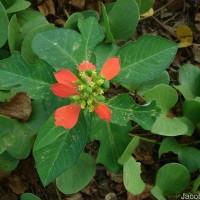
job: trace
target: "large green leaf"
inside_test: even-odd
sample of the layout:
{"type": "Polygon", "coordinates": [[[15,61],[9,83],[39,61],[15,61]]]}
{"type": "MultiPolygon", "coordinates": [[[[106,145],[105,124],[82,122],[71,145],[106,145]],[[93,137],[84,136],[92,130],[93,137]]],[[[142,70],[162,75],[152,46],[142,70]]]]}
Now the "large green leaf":
{"type": "Polygon", "coordinates": [[[17,166],[19,162],[19,160],[12,157],[9,153],[5,152],[4,153],[0,155],[0,170],[8,172],[9,171],[10,171],[14,170],[17,166]]]}
{"type": "Polygon", "coordinates": [[[9,47],[12,54],[15,50],[18,50],[18,52],[21,48],[22,42],[27,34],[28,34],[28,32],[38,27],[48,23],[44,16],[42,16],[40,12],[34,10],[28,9],[26,9],[13,15],[10,21],[8,29],[8,39],[9,47]]]}
{"type": "Polygon", "coordinates": [[[140,13],[141,14],[143,14],[149,11],[149,10],[153,5],[155,1],[156,0],[144,0],[146,1],[142,0],[135,0],[137,3],[139,7],[140,13]]]}
{"type": "Polygon", "coordinates": [[[109,169],[115,173],[118,173],[121,167],[118,163],[118,160],[126,148],[129,142],[129,132],[131,129],[130,123],[126,125],[128,126],[123,127],[116,124],[105,122],[107,121],[101,120],[99,117],[95,116],[91,119],[90,134],[91,139],[95,140],[99,140],[101,144],[100,145],[99,154],[98,152],[97,162],[103,164],[109,169]]]}
{"type": "Polygon", "coordinates": [[[37,171],[44,186],[48,185],[52,181],[56,178],[67,169],[68,169],[78,162],[81,153],[85,145],[87,137],[87,129],[86,125],[85,120],[82,114],[81,114],[77,123],[75,127],[69,130],[64,129],[63,127],[59,127],[55,126],[54,114],[52,115],[40,130],[37,138],[35,142],[34,147],[33,154],[35,159],[37,171]]]}
{"type": "Polygon", "coordinates": [[[0,21],[0,28],[1,26],[0,31],[0,47],[2,47],[5,43],[7,41],[8,35],[8,23],[9,23],[6,11],[4,7],[0,1],[0,16],[1,14],[0,21]]]}
{"type": "Polygon", "coordinates": [[[183,115],[195,123],[196,123],[200,122],[200,101],[198,101],[195,99],[193,100],[187,100],[183,102],[183,115]]]}
{"type": "Polygon", "coordinates": [[[156,176],[156,181],[155,186],[151,191],[154,196],[158,198],[157,199],[165,199],[164,196],[166,196],[178,194],[184,191],[188,185],[190,180],[190,175],[188,171],[183,165],[176,163],[169,163],[171,164],[167,164],[160,168],[156,176]],[[160,196],[163,198],[159,198],[160,196]]]}
{"type": "Polygon", "coordinates": [[[136,89],[141,86],[141,84],[146,82],[155,78],[165,70],[169,65],[172,61],[176,53],[177,49],[177,44],[166,39],[151,35],[145,35],[135,42],[129,42],[118,50],[117,54],[120,58],[121,64],[121,71],[113,80],[121,84],[125,87],[129,89],[136,89]]]}
{"type": "Polygon", "coordinates": [[[97,45],[98,44],[104,39],[104,35],[98,22],[96,18],[92,17],[90,17],[84,20],[80,21],[79,20],[78,27],[79,29],[83,38],[80,48],[76,50],[73,54],[73,55],[80,64],[83,60],[90,60],[90,57],[92,52],[97,45]]]}
{"type": "Polygon", "coordinates": [[[160,110],[155,103],[156,102],[150,102],[152,103],[148,104],[142,106],[135,103],[132,98],[127,94],[121,94],[113,98],[108,102],[108,106],[110,107],[112,111],[112,115],[111,122],[114,123],[118,124],[122,126],[126,126],[127,122],[130,120],[132,120],[136,122],[145,129],[146,129],[150,130],[157,117],[160,113],[160,110]]]}
{"type": "Polygon", "coordinates": [[[72,194],[78,192],[84,188],[90,181],[94,175],[96,166],[94,158],[89,154],[83,153],[82,153],[77,163],[60,175],[56,180],[56,184],[58,188],[62,193],[67,194],[72,194]]]}
{"type": "Polygon", "coordinates": [[[30,2],[23,0],[11,0],[13,1],[7,0],[1,0],[1,1],[6,9],[6,12],[9,13],[14,13],[25,9],[29,7],[31,4],[30,2]]]}
{"type": "Polygon", "coordinates": [[[184,64],[179,70],[179,81],[181,85],[175,86],[183,95],[187,100],[193,99],[197,96],[200,96],[200,69],[197,67],[193,65],[189,64],[184,64]]]}
{"type": "Polygon", "coordinates": [[[141,163],[134,161],[136,160],[132,157],[130,157],[127,162],[123,165],[123,180],[125,188],[131,193],[135,195],[141,194],[144,190],[145,188],[145,184],[142,180],[140,175],[141,173],[141,163]]]}
{"type": "Polygon", "coordinates": [[[159,84],[161,85],[158,85],[153,88],[145,93],[144,94],[145,100],[147,100],[149,102],[155,100],[157,104],[161,110],[163,114],[167,114],[168,111],[177,103],[178,99],[178,95],[176,91],[176,90],[169,86],[164,84],[159,84]]]}
{"type": "Polygon", "coordinates": [[[39,33],[35,36],[33,40],[32,45],[33,52],[37,54],[40,58],[46,61],[57,70],[65,68],[70,70],[74,72],[76,72],[77,68],[79,64],[75,59],[72,54],[79,48],[81,44],[82,38],[80,34],[73,30],[63,29],[57,29],[53,30],[49,30],[44,32],[39,33]]]}
{"type": "Polygon", "coordinates": [[[0,82],[4,87],[19,86],[11,89],[14,91],[20,91],[27,92],[31,98],[35,99],[39,99],[46,98],[51,91],[50,89],[51,85],[55,81],[53,73],[54,71],[52,67],[50,66],[45,62],[41,61],[37,62],[35,66],[32,67],[25,62],[22,57],[19,53],[15,53],[10,57],[0,61],[0,82]]]}
{"type": "Polygon", "coordinates": [[[35,35],[40,32],[47,30],[50,30],[54,28],[54,25],[52,24],[44,24],[44,25],[37,27],[29,32],[28,33],[25,37],[22,43],[21,49],[21,53],[26,62],[30,64],[35,64],[36,60],[38,60],[38,58],[33,52],[31,45],[32,45],[32,41],[35,35]]]}
{"type": "Polygon", "coordinates": [[[186,147],[182,146],[177,142],[175,138],[170,138],[167,138],[162,141],[159,151],[159,156],[160,156],[165,153],[172,152],[178,155],[178,160],[191,172],[193,172],[199,169],[200,167],[200,150],[197,149],[192,147],[186,147]]]}
{"type": "Polygon", "coordinates": [[[102,20],[102,25],[104,28],[107,36],[111,36],[111,37],[107,37],[108,40],[112,42],[112,36],[116,40],[120,41],[125,40],[131,37],[135,30],[139,19],[139,11],[137,3],[133,0],[125,0],[127,1],[121,0],[117,0],[112,7],[112,9],[108,9],[110,8],[109,4],[108,7],[106,4],[106,11],[104,7],[103,6],[104,9],[101,16],[102,20]]]}

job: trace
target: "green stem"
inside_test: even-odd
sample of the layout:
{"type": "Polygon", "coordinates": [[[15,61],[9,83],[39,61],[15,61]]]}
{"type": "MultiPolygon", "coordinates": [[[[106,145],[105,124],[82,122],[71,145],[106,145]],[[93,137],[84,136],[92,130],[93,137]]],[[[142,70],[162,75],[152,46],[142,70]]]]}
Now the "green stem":
{"type": "Polygon", "coordinates": [[[134,136],[138,136],[141,141],[142,140],[150,143],[158,144],[162,144],[159,142],[158,142],[155,140],[142,137],[139,136],[140,135],[129,134],[129,136],[134,137],[134,136]]]}

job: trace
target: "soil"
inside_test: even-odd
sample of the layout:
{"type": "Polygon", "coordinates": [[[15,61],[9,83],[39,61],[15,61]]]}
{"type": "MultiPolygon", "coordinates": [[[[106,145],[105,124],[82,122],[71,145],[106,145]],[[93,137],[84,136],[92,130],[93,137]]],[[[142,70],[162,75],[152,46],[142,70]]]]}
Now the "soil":
{"type": "MultiPolygon", "coordinates": [[[[58,191],[54,183],[51,184],[46,187],[43,187],[40,181],[34,166],[34,161],[31,155],[25,160],[21,161],[17,168],[13,171],[8,173],[0,172],[0,200],[13,200],[20,199],[20,195],[25,192],[30,192],[38,196],[43,200],[121,200],[151,200],[156,199],[151,195],[150,191],[155,182],[155,176],[158,169],[166,163],[177,161],[177,157],[173,154],[167,154],[158,159],[158,143],[162,141],[162,137],[154,135],[138,126],[133,124],[133,132],[148,139],[155,140],[157,143],[141,142],[134,155],[137,160],[141,162],[142,170],[142,178],[146,184],[145,190],[141,195],[135,196],[132,195],[125,190],[122,180],[122,174],[115,175],[110,172],[102,165],[97,165],[96,174],[90,183],[83,190],[76,194],[70,195],[65,195],[58,191]]],[[[144,34],[153,34],[178,42],[178,40],[175,34],[177,27],[184,24],[190,27],[193,33],[193,45],[189,47],[179,49],[177,54],[173,62],[168,70],[171,80],[171,84],[178,84],[178,70],[181,65],[188,62],[200,67],[199,55],[200,50],[195,50],[195,45],[200,44],[200,0],[156,0],[153,8],[154,10],[154,16],[140,20],[136,33],[131,37],[134,41],[144,34]]],[[[90,9],[94,9],[100,12],[101,8],[101,2],[112,2],[108,0],[101,1],[99,0],[74,0],[68,1],[56,0],[53,2],[50,0],[31,0],[33,8],[45,14],[47,18],[50,22],[55,23],[57,27],[62,27],[67,19],[67,16],[72,14],[74,12],[90,9]]],[[[196,131],[192,137],[179,137],[178,139],[182,142],[191,142],[200,138],[200,132],[196,131]]],[[[180,107],[183,97],[179,94],[179,102],[173,110],[173,113],[179,115],[182,111],[180,107]]],[[[124,89],[113,86],[109,93],[120,93],[124,89]]],[[[136,96],[135,101],[139,103],[143,103],[140,98],[136,96]]],[[[98,149],[98,143],[88,147],[98,149]]],[[[192,174],[192,179],[196,178],[196,174],[192,174]]],[[[174,198],[168,197],[169,200],[174,198]]]]}

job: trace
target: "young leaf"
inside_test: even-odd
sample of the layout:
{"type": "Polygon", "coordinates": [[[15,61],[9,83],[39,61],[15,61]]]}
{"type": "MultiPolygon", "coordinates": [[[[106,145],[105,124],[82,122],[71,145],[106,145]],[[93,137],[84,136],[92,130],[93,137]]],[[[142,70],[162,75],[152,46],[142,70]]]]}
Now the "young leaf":
{"type": "Polygon", "coordinates": [[[118,160],[126,148],[129,142],[129,132],[131,129],[130,123],[126,125],[128,126],[123,127],[116,124],[109,123],[105,121],[100,119],[96,116],[94,116],[91,121],[90,132],[90,138],[93,140],[99,140],[101,144],[100,147],[97,159],[97,163],[101,163],[103,164],[109,169],[115,173],[118,173],[121,167],[118,163],[118,160]]]}
{"type": "Polygon", "coordinates": [[[111,11],[107,8],[108,6],[106,5],[106,13],[104,8],[101,18],[103,18],[103,20],[102,27],[103,25],[107,36],[110,35],[111,37],[106,38],[110,41],[113,42],[112,35],[115,40],[121,41],[126,40],[131,37],[131,36],[134,32],[138,22],[139,18],[139,11],[137,3],[133,0],[125,0],[127,1],[121,0],[117,0],[112,7],[111,11]]]}
{"type": "Polygon", "coordinates": [[[152,194],[159,199],[164,199],[164,197],[160,198],[158,197],[161,196],[166,196],[178,194],[184,191],[188,185],[190,180],[190,175],[188,171],[183,165],[176,163],[169,163],[171,164],[167,164],[160,168],[156,176],[156,181],[155,186],[151,191],[152,194]]]}
{"type": "Polygon", "coordinates": [[[196,96],[200,96],[200,69],[197,67],[193,65],[189,64],[184,64],[179,70],[179,81],[181,85],[175,86],[175,88],[177,88],[182,93],[186,100],[194,99],[196,96]]]}
{"type": "Polygon", "coordinates": [[[37,27],[41,26],[48,23],[48,22],[43,15],[37,11],[29,9],[26,9],[13,15],[10,21],[8,29],[8,39],[9,47],[12,54],[15,50],[16,50],[20,51],[22,43],[25,37],[28,33],[30,31],[37,27]]]}
{"type": "Polygon", "coordinates": [[[90,59],[91,53],[97,45],[98,44],[104,39],[104,35],[99,24],[98,23],[97,19],[93,17],[90,17],[84,20],[80,21],[79,20],[78,27],[79,29],[83,38],[82,42],[81,43],[80,48],[73,52],[73,55],[80,64],[83,60],[85,60],[89,61],[90,59]]]}
{"type": "Polygon", "coordinates": [[[31,4],[30,2],[23,0],[15,0],[9,1],[11,0],[1,0],[2,2],[2,3],[6,9],[6,12],[9,13],[14,13],[25,9],[29,7],[31,4]]]}
{"type": "Polygon", "coordinates": [[[169,86],[164,84],[159,84],[161,85],[158,85],[153,88],[145,93],[144,94],[145,100],[147,100],[149,102],[156,100],[156,103],[161,110],[163,114],[167,114],[168,111],[177,103],[178,99],[178,95],[176,91],[176,90],[169,86]]]}
{"type": "Polygon", "coordinates": [[[135,195],[141,194],[144,191],[145,187],[145,183],[142,181],[141,176],[141,166],[140,168],[141,163],[134,161],[136,160],[132,157],[131,156],[125,164],[124,163],[123,170],[123,180],[125,188],[131,193],[135,195]]]}
{"type": "Polygon", "coordinates": [[[152,7],[154,4],[155,0],[145,0],[147,1],[139,0],[135,0],[137,3],[140,11],[140,15],[145,13],[149,11],[152,7]]]}
{"type": "Polygon", "coordinates": [[[77,163],[70,168],[68,169],[64,172],[58,177],[56,179],[56,184],[58,188],[62,193],[67,194],[72,194],[80,191],[81,190],[89,183],[93,176],[95,172],[95,168],[96,166],[94,158],[89,154],[83,153],[82,153],[77,163]]]}
{"type": "Polygon", "coordinates": [[[42,200],[40,198],[31,193],[26,193],[22,194],[20,198],[22,198],[19,200],[42,200]]]}
{"type": "Polygon", "coordinates": [[[47,62],[57,70],[64,69],[68,69],[72,71],[72,72],[76,72],[79,63],[76,61],[72,55],[74,51],[78,49],[80,47],[82,39],[81,35],[75,31],[71,30],[61,29],[56,29],[54,30],[50,30],[43,32],[37,34],[34,38],[32,44],[32,48],[34,53],[38,55],[38,57],[46,61],[47,62]]]}
{"type": "Polygon", "coordinates": [[[145,35],[135,42],[129,42],[118,50],[117,54],[120,58],[121,64],[121,70],[119,74],[112,80],[121,84],[125,87],[129,89],[137,89],[142,83],[146,82],[155,78],[165,70],[169,65],[172,61],[176,53],[177,49],[177,44],[166,39],[151,35],[145,35]]]}
{"type": "Polygon", "coordinates": [[[51,93],[51,89],[50,88],[53,82],[55,82],[55,79],[53,74],[54,70],[45,62],[40,60],[36,65],[32,67],[25,62],[20,54],[16,52],[10,57],[0,61],[0,82],[1,82],[3,86],[8,87],[17,86],[19,87],[12,88],[12,91],[19,92],[24,91],[22,92],[27,92],[30,98],[35,99],[41,99],[46,98],[49,93],[51,93]]]}
{"type": "Polygon", "coordinates": [[[192,193],[196,193],[198,188],[200,187],[200,174],[197,179],[194,181],[192,189],[192,193]]]}
{"type": "Polygon", "coordinates": [[[0,47],[2,47],[5,43],[7,41],[8,35],[8,24],[9,22],[6,11],[4,7],[0,1],[0,15],[1,13],[0,22],[0,28],[1,26],[0,31],[0,47]]]}
{"type": "Polygon", "coordinates": [[[73,129],[67,130],[62,127],[55,126],[55,122],[54,115],[52,115],[40,130],[37,138],[34,145],[33,154],[35,159],[37,171],[44,186],[48,185],[51,182],[67,169],[68,169],[78,162],[81,153],[85,145],[87,137],[87,129],[84,117],[80,114],[78,122],[73,129]]]}

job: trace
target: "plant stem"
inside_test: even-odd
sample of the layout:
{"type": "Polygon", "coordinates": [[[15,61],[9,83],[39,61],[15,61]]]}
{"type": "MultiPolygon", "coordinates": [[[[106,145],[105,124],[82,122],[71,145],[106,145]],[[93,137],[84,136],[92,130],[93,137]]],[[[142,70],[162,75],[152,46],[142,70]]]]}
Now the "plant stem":
{"type": "Polygon", "coordinates": [[[147,142],[156,144],[160,144],[160,142],[158,142],[155,140],[142,137],[139,136],[140,135],[128,134],[132,137],[137,136],[139,137],[139,139],[147,142]]]}

